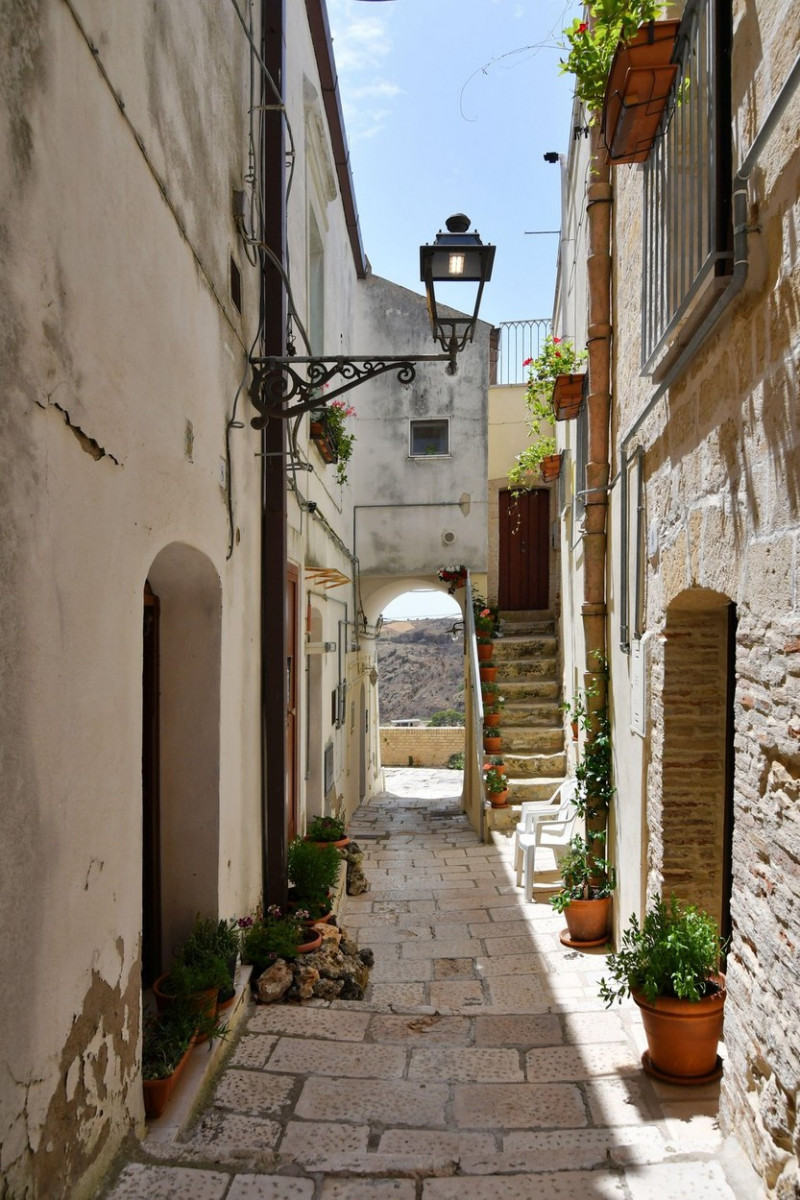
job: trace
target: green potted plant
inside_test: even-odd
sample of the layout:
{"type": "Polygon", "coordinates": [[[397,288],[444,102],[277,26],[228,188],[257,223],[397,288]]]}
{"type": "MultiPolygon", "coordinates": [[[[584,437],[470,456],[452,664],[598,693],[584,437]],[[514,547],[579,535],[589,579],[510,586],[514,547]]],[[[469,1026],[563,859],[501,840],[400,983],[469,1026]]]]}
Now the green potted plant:
{"type": "Polygon", "coordinates": [[[346,425],[347,419],[356,415],[355,408],[340,399],[334,399],[327,405],[311,413],[310,436],[319,449],[326,462],[336,464],[336,481],[343,486],[347,481],[347,466],[352,456],[355,436],[346,425]]]}
{"type": "Polygon", "coordinates": [[[292,887],[292,900],[297,906],[309,911],[316,921],[330,912],[330,891],[337,881],[342,860],[339,852],[333,845],[316,845],[301,838],[295,838],[288,847],[287,860],[288,872],[292,887]]]}
{"type": "Polygon", "coordinates": [[[235,990],[234,984],[239,945],[238,931],[235,923],[221,919],[205,918],[198,915],[194,925],[180,951],[180,957],[188,964],[199,964],[215,960],[221,960],[226,964],[228,978],[225,986],[220,989],[218,996],[218,1005],[229,1003],[233,998],[235,990]]]}
{"type": "Polygon", "coordinates": [[[199,1014],[187,1004],[174,1003],[162,1012],[149,1014],[144,1020],[142,1047],[142,1074],[145,1115],[154,1118],[161,1116],[172,1095],[187,1062],[193,1045],[198,1040],[211,1041],[224,1036],[226,1032],[214,1016],[199,1014]]]}
{"type": "Polygon", "coordinates": [[[318,845],[331,844],[341,848],[347,845],[350,839],[346,835],[344,822],[339,818],[329,815],[315,815],[307,827],[306,839],[318,845]]]}
{"type": "Polygon", "coordinates": [[[619,950],[606,960],[610,978],[601,978],[599,992],[607,1006],[630,995],[640,1009],[649,1048],[642,1059],[646,1072],[674,1083],[701,1083],[717,1077],[722,1070],[716,1050],[722,1030],[725,982],[719,971],[720,957],[725,947],[712,916],[693,905],[682,905],[673,894],[668,904],[656,894],[641,924],[634,914],[623,934],[619,950]]]}
{"type": "Polygon", "coordinates": [[[493,807],[503,807],[507,804],[508,784],[506,776],[494,767],[490,767],[486,772],[484,778],[484,787],[493,807]]]}
{"type": "Polygon", "coordinates": [[[484,725],[483,732],[483,742],[484,750],[488,752],[495,753],[501,749],[502,743],[502,732],[499,726],[494,726],[484,725]]]}
{"type": "Polygon", "coordinates": [[[213,1017],[216,1013],[219,992],[231,986],[231,972],[217,942],[218,926],[217,921],[198,916],[192,929],[184,942],[178,949],[170,966],[169,971],[154,981],[153,990],[159,1009],[163,1010],[176,1001],[186,1004],[197,1013],[205,1013],[213,1017]]]}
{"type": "Polygon", "coordinates": [[[602,833],[588,839],[576,833],[560,862],[562,889],[549,900],[555,911],[564,914],[568,928],[560,936],[562,943],[577,948],[600,945],[606,941],[610,914],[611,896],[616,886],[616,874],[613,866],[596,852],[599,844],[605,840],[602,833]]]}
{"type": "Polygon", "coordinates": [[[499,726],[504,702],[504,698],[496,693],[490,702],[484,702],[484,722],[485,726],[499,726]]]}

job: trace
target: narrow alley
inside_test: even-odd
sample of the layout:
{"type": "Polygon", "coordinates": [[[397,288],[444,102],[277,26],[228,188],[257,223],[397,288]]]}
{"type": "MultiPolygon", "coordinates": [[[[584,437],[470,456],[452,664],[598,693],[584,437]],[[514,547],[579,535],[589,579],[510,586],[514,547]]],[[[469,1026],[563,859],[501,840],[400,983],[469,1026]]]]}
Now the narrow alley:
{"type": "Polygon", "coordinates": [[[653,1200],[680,1200],[702,1193],[705,1200],[754,1200],[762,1193],[749,1167],[722,1138],[715,1119],[719,1084],[680,1089],[650,1080],[638,1062],[645,1043],[633,1003],[606,1012],[597,997],[596,984],[603,971],[603,953],[581,954],[559,944],[561,920],[543,899],[527,905],[513,884],[512,839],[495,833],[495,844],[481,845],[462,814],[453,771],[387,770],[387,791],[357,811],[349,831],[365,852],[364,866],[372,890],[344,900],[339,922],[376,955],[365,1001],[253,1007],[239,1027],[201,1116],[172,1143],[146,1140],[101,1194],[108,1200],[481,1200],[653,1200]]]}

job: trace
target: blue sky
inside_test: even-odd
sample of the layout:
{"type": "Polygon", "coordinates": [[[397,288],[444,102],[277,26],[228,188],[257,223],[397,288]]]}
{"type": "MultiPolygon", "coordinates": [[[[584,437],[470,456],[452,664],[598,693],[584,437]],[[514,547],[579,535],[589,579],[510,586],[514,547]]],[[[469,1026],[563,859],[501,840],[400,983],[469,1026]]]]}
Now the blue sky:
{"type": "Polygon", "coordinates": [[[485,290],[481,316],[493,322],[551,316],[558,236],[525,234],[530,230],[557,230],[560,222],[560,169],[543,161],[545,151],[566,152],[570,135],[571,80],[558,72],[560,32],[582,8],[580,3],[544,0],[327,0],[364,247],[375,273],[420,292],[418,245],[431,241],[451,213],[466,212],[484,240],[497,246],[493,278],[485,290]]]}

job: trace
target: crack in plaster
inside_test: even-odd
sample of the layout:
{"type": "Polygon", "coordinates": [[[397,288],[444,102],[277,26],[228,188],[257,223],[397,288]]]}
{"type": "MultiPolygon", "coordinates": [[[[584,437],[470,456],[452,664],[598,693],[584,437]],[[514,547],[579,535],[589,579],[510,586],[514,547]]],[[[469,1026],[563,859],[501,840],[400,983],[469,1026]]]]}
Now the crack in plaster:
{"type": "Polygon", "coordinates": [[[52,408],[59,412],[63,417],[66,425],[74,435],[82,449],[96,461],[108,457],[116,466],[123,466],[122,462],[102,446],[79,426],[72,421],[69,411],[52,398],[52,394],[47,395],[47,405],[37,400],[37,405],[45,411],[52,408]]]}

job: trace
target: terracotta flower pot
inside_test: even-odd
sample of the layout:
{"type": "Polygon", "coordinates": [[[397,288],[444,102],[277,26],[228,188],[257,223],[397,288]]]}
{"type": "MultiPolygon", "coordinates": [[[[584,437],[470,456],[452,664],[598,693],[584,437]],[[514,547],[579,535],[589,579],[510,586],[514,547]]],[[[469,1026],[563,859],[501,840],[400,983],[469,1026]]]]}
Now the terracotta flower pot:
{"type": "Polygon", "coordinates": [[[322,935],[320,931],[309,925],[303,934],[304,940],[297,948],[297,953],[300,954],[310,953],[316,950],[321,946],[322,940],[322,935]]]}
{"type": "Polygon", "coordinates": [[[493,808],[503,807],[507,806],[508,788],[503,791],[498,793],[490,793],[489,796],[490,801],[493,808]]]}
{"type": "Polygon", "coordinates": [[[581,374],[565,374],[557,376],[554,387],[552,400],[555,418],[558,422],[573,419],[579,415],[583,401],[583,388],[585,375],[581,374]]]}
{"type": "Polygon", "coordinates": [[[161,1117],[175,1089],[191,1053],[192,1047],[190,1046],[179,1061],[172,1074],[162,1079],[146,1079],[142,1081],[143,1086],[144,1104],[146,1116],[153,1118],[161,1117]]]}
{"type": "Polygon", "coordinates": [[[563,944],[571,946],[595,946],[604,944],[607,940],[611,905],[611,896],[599,899],[572,900],[563,912],[567,923],[567,930],[560,936],[563,944]]]}
{"type": "Polygon", "coordinates": [[[481,682],[493,682],[495,681],[498,669],[496,666],[492,667],[481,666],[479,669],[480,678],[481,682]]]}
{"type": "Polygon", "coordinates": [[[546,482],[557,480],[560,474],[562,454],[557,452],[557,454],[546,456],[541,460],[540,469],[542,479],[546,482]]]}
{"type": "Polygon", "coordinates": [[[721,1064],[716,1050],[722,1034],[724,1002],[726,997],[724,976],[715,976],[716,991],[696,1002],[669,997],[659,997],[652,1003],[639,994],[632,995],[641,1012],[648,1045],[642,1063],[648,1073],[660,1079],[681,1084],[700,1084],[720,1076],[721,1064]]]}
{"type": "Polygon", "coordinates": [[[492,738],[484,737],[483,742],[484,750],[490,753],[496,752],[500,750],[502,743],[502,738],[499,736],[492,738]]]}
{"type": "Polygon", "coordinates": [[[332,846],[338,849],[344,848],[349,844],[351,839],[347,836],[341,839],[331,842],[321,841],[305,836],[303,840],[309,842],[314,845],[321,848],[332,846]]]}
{"type": "Polygon", "coordinates": [[[677,19],[645,23],[629,42],[618,47],[612,60],[602,113],[601,133],[607,149],[607,161],[611,163],[638,163],[646,160],[655,141],[664,110],[678,67],[671,59],[680,23],[677,19]]]}
{"type": "Polygon", "coordinates": [[[484,713],[484,723],[486,726],[493,727],[499,726],[501,713],[497,712],[498,713],[484,713]]]}
{"type": "Polygon", "coordinates": [[[479,662],[483,662],[491,660],[493,648],[491,643],[483,643],[477,642],[477,653],[479,662]]]}

